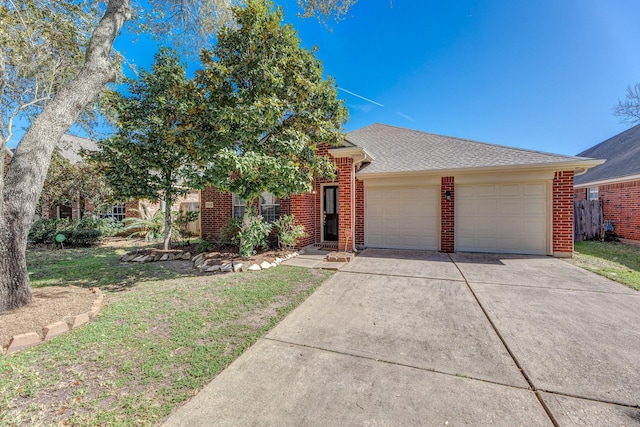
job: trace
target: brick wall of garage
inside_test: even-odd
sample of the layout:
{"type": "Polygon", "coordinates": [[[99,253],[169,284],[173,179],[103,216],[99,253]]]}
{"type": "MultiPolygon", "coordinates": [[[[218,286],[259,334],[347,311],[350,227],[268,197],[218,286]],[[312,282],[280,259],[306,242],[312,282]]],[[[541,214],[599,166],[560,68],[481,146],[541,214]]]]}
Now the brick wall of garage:
{"type": "Polygon", "coordinates": [[[453,175],[448,177],[441,177],[441,187],[440,191],[441,209],[441,236],[440,249],[442,252],[451,253],[455,251],[455,184],[453,175]],[[450,195],[450,200],[447,200],[446,195],[448,191],[450,195]]]}
{"type": "Polygon", "coordinates": [[[570,256],[573,252],[573,209],[574,189],[573,187],[574,171],[563,171],[561,172],[556,172],[553,181],[552,207],[553,235],[553,254],[556,256],[570,256]]]}

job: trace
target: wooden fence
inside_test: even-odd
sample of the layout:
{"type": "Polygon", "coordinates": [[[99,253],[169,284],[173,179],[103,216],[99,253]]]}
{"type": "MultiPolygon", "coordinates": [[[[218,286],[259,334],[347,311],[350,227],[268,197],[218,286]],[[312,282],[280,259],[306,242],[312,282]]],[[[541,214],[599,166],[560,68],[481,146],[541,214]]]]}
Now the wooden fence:
{"type": "Polygon", "coordinates": [[[602,203],[598,200],[581,200],[577,201],[574,201],[574,241],[581,241],[596,238],[603,238],[604,234],[604,226],[602,208],[602,203]]]}

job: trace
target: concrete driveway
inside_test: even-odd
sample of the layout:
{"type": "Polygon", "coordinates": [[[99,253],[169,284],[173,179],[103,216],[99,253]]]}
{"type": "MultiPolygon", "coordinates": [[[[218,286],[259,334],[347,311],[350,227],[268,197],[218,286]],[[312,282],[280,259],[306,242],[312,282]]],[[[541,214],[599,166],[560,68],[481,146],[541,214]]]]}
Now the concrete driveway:
{"type": "Polygon", "coordinates": [[[190,401],[167,419],[166,425],[290,426],[405,425],[492,425],[629,426],[640,424],[640,293],[554,258],[480,254],[443,254],[430,252],[366,250],[332,277],[275,328],[240,357],[190,401]]]}

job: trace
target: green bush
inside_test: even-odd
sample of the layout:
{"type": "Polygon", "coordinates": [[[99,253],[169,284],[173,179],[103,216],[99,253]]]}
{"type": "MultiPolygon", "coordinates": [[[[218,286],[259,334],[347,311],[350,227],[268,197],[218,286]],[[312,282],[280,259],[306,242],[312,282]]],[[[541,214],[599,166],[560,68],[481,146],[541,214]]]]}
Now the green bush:
{"type": "Polygon", "coordinates": [[[132,217],[126,218],[124,219],[125,227],[121,230],[124,232],[131,232],[128,237],[143,237],[147,242],[163,241],[164,219],[165,216],[163,211],[159,210],[152,214],[151,213],[146,205],[142,205],[142,210],[132,209],[131,210],[140,214],[140,218],[132,217]]]}
{"type": "Polygon", "coordinates": [[[242,218],[230,218],[227,224],[219,230],[217,245],[219,247],[221,247],[232,244],[237,246],[239,243],[239,233],[241,228],[242,222],[242,218]]]}
{"type": "Polygon", "coordinates": [[[269,223],[264,221],[262,216],[249,215],[249,224],[242,226],[238,234],[236,235],[234,243],[240,246],[240,256],[244,257],[248,257],[256,253],[256,248],[261,249],[268,249],[268,238],[273,226],[269,223]]]}
{"type": "Polygon", "coordinates": [[[72,221],[68,219],[42,219],[35,221],[30,230],[28,236],[29,241],[33,243],[44,244],[57,244],[55,237],[58,233],[65,236],[64,244],[68,246],[89,246],[97,243],[105,234],[102,229],[112,229],[116,227],[111,224],[111,219],[84,218],[84,219],[72,221]]]}
{"type": "Polygon", "coordinates": [[[65,230],[70,230],[71,221],[68,219],[39,219],[33,223],[28,235],[28,240],[33,243],[40,244],[50,244],[55,243],[55,236],[65,230]]]}
{"type": "Polygon", "coordinates": [[[272,224],[276,227],[279,247],[282,248],[289,249],[294,248],[298,240],[307,236],[304,225],[296,225],[294,215],[286,215],[281,217],[272,224]]]}

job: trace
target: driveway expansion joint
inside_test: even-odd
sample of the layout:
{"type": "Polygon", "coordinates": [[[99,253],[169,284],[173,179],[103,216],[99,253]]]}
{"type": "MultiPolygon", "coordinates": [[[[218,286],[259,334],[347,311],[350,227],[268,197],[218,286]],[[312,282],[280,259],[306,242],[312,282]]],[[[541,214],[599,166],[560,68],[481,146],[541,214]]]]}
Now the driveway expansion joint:
{"type": "Polygon", "coordinates": [[[320,351],[366,360],[373,361],[396,366],[444,375],[446,376],[471,380],[505,387],[520,390],[525,390],[534,392],[537,392],[529,387],[518,387],[518,386],[476,377],[465,374],[446,372],[431,368],[416,366],[388,360],[376,357],[369,357],[359,354],[349,353],[349,352],[330,349],[322,347],[314,346],[288,341],[266,337],[262,339],[292,346],[297,346],[320,351]]]}
{"type": "MultiPolygon", "coordinates": [[[[551,291],[566,291],[571,292],[590,293],[608,295],[621,295],[635,297],[640,298],[640,292],[635,293],[621,292],[614,292],[598,290],[588,289],[565,288],[561,287],[554,287],[530,285],[519,285],[504,283],[500,283],[484,281],[477,281],[475,280],[471,282],[467,282],[470,286],[471,284],[478,285],[489,285],[509,287],[520,288],[539,289],[551,291]]],[[[459,280],[466,282],[466,278],[465,280],[459,280]]]]}
{"type": "Polygon", "coordinates": [[[448,254],[451,261],[456,267],[463,278],[468,288],[487,320],[498,337],[518,369],[530,387],[535,393],[537,390],[532,381],[525,371],[523,367],[516,357],[493,321],[477,296],[471,285],[461,269],[453,258],[448,254]]]}
{"type": "Polygon", "coordinates": [[[466,283],[466,279],[456,279],[436,277],[427,277],[423,276],[407,275],[387,273],[364,272],[360,271],[351,271],[339,270],[341,273],[358,274],[375,276],[392,277],[410,278],[414,279],[437,280],[444,281],[461,282],[466,283]]]}

